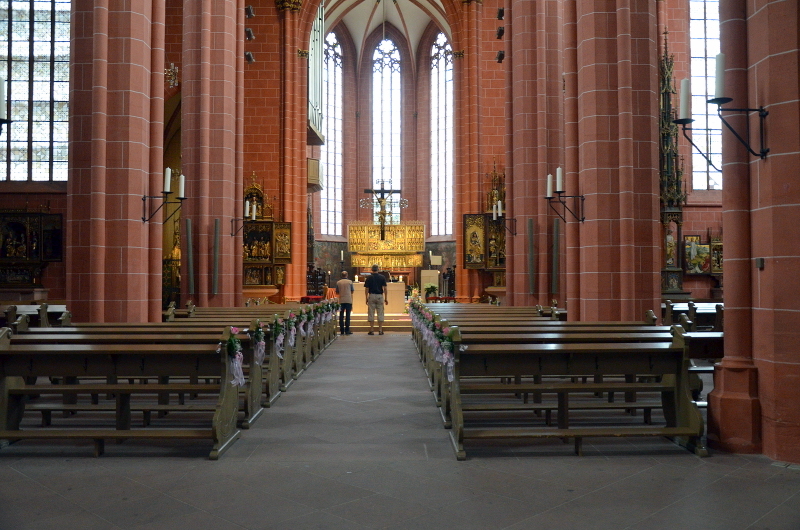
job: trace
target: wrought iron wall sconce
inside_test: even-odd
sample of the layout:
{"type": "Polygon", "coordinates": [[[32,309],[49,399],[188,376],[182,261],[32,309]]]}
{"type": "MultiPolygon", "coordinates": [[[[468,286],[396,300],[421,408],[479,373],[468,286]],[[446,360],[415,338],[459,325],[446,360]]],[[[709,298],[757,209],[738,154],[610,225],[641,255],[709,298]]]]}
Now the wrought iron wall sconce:
{"type": "Polygon", "coordinates": [[[581,222],[585,221],[584,209],[585,195],[566,195],[563,189],[563,175],[562,168],[558,166],[556,174],[556,185],[555,196],[553,190],[553,181],[552,174],[547,174],[547,189],[545,197],[551,209],[566,223],[567,211],[571,214],[574,219],[581,222]],[[566,199],[572,199],[580,206],[575,208],[575,211],[568,206],[566,199]],[[554,202],[562,207],[560,212],[555,205],[554,207],[554,202]],[[575,212],[579,212],[580,216],[575,212]]]}
{"type": "Polygon", "coordinates": [[[492,220],[496,222],[498,220],[502,221],[505,228],[512,236],[517,236],[517,222],[516,218],[509,218],[504,215],[503,204],[502,200],[498,200],[495,204],[492,205],[492,220]],[[510,221],[511,226],[512,227],[508,226],[510,221]]]}
{"type": "Polygon", "coordinates": [[[497,52],[496,56],[496,60],[498,63],[502,63],[505,57],[505,53],[504,50],[501,50],[497,52]]]}
{"type": "MultiPolygon", "coordinates": [[[[707,104],[713,104],[717,105],[718,116],[722,122],[740,143],[754,156],[765,159],[770,150],[765,144],[764,125],[769,112],[762,106],[755,108],[723,108],[722,106],[732,101],[732,98],[725,96],[724,76],[725,68],[725,54],[721,53],[716,56],[716,71],[715,94],[712,99],[707,100],[707,104]],[[748,118],[747,124],[746,139],[735,130],[723,116],[722,112],[750,113],[758,111],[759,123],[760,150],[758,152],[753,149],[750,143],[750,123],[748,118]]],[[[694,121],[691,117],[691,83],[689,79],[683,79],[681,85],[679,118],[672,122],[683,126],[683,133],[687,140],[706,160],[715,170],[720,171],[711,161],[709,157],[696,145],[685,132],[692,129],[686,126],[694,121]]]]}
{"type": "Polygon", "coordinates": [[[234,236],[242,230],[246,221],[255,221],[256,219],[258,209],[254,199],[252,206],[250,201],[246,199],[244,214],[243,218],[231,218],[231,231],[230,236],[234,236]],[[236,223],[241,222],[237,230],[236,223]]]}
{"type": "Polygon", "coordinates": [[[142,222],[149,222],[166,204],[177,204],[178,206],[163,222],[165,223],[175,215],[182,207],[182,202],[186,199],[185,194],[185,178],[183,174],[180,175],[179,184],[179,191],[175,201],[169,201],[170,197],[174,192],[171,191],[171,168],[166,168],[164,182],[164,190],[161,195],[151,196],[146,195],[142,196],[143,206],[142,222]],[[162,199],[161,203],[154,211],[152,204],[155,199],[162,199]],[[148,203],[150,212],[149,216],[147,215],[148,207],[148,203]]]}
{"type": "Polygon", "coordinates": [[[255,59],[253,53],[249,51],[246,51],[244,54],[247,63],[251,64],[255,62],[255,59]]]}

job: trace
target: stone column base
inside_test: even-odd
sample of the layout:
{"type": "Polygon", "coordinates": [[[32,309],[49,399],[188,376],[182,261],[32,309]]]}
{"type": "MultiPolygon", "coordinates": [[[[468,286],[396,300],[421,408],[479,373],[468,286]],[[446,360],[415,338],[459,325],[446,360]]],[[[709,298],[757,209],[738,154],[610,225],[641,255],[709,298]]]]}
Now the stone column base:
{"type": "Polygon", "coordinates": [[[762,453],[762,434],[760,402],[758,397],[757,368],[753,366],[733,367],[725,365],[725,361],[714,370],[714,390],[708,395],[708,416],[707,439],[709,447],[735,453],[753,454],[762,453]]]}

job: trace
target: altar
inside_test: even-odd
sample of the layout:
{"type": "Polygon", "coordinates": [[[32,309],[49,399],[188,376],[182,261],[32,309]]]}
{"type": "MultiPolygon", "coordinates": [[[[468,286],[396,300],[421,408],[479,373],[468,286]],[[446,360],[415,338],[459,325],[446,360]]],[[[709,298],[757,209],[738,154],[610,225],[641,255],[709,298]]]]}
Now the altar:
{"type": "MultiPolygon", "coordinates": [[[[387,285],[387,296],[389,303],[384,309],[385,313],[400,314],[405,313],[405,296],[406,286],[405,282],[389,282],[387,285]]],[[[367,314],[365,287],[363,282],[354,282],[353,303],[353,313],[358,314],[367,314]]]]}

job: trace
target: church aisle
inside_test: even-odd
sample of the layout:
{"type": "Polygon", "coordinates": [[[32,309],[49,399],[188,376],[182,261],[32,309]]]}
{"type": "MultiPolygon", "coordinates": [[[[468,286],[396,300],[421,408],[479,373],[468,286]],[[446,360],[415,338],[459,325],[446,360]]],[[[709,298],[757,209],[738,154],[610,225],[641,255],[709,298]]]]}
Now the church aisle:
{"type": "Polygon", "coordinates": [[[800,528],[800,469],[776,465],[762,456],[716,454],[703,460],[663,440],[597,440],[585,445],[585,457],[574,457],[570,444],[548,442],[527,450],[472,450],[468,461],[457,463],[408,333],[388,333],[382,336],[360,333],[338,338],[218,462],[204,459],[207,448],[199,443],[195,452],[177,444],[174,449],[123,444],[110,446],[103,458],[88,457],[86,448],[67,444],[17,444],[0,450],[0,530],[64,528],[99,529],[311,529],[536,529],[649,530],[673,528],[733,529],[800,528]]]}

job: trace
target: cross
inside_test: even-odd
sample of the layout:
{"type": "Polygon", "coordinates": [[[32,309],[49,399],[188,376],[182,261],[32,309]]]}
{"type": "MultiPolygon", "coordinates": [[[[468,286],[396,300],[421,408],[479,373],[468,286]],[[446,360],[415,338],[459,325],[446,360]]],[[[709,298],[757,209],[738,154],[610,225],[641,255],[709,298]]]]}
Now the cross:
{"type": "MultiPolygon", "coordinates": [[[[380,225],[380,239],[385,241],[385,231],[386,219],[389,212],[387,209],[387,199],[394,193],[400,194],[402,190],[386,190],[384,187],[384,181],[381,181],[381,185],[380,189],[365,189],[364,193],[373,194],[379,206],[378,217],[380,225]]],[[[367,208],[373,208],[373,202],[367,199],[363,199],[361,202],[361,206],[367,208]]],[[[400,206],[403,207],[403,200],[401,200],[400,206]]]]}

